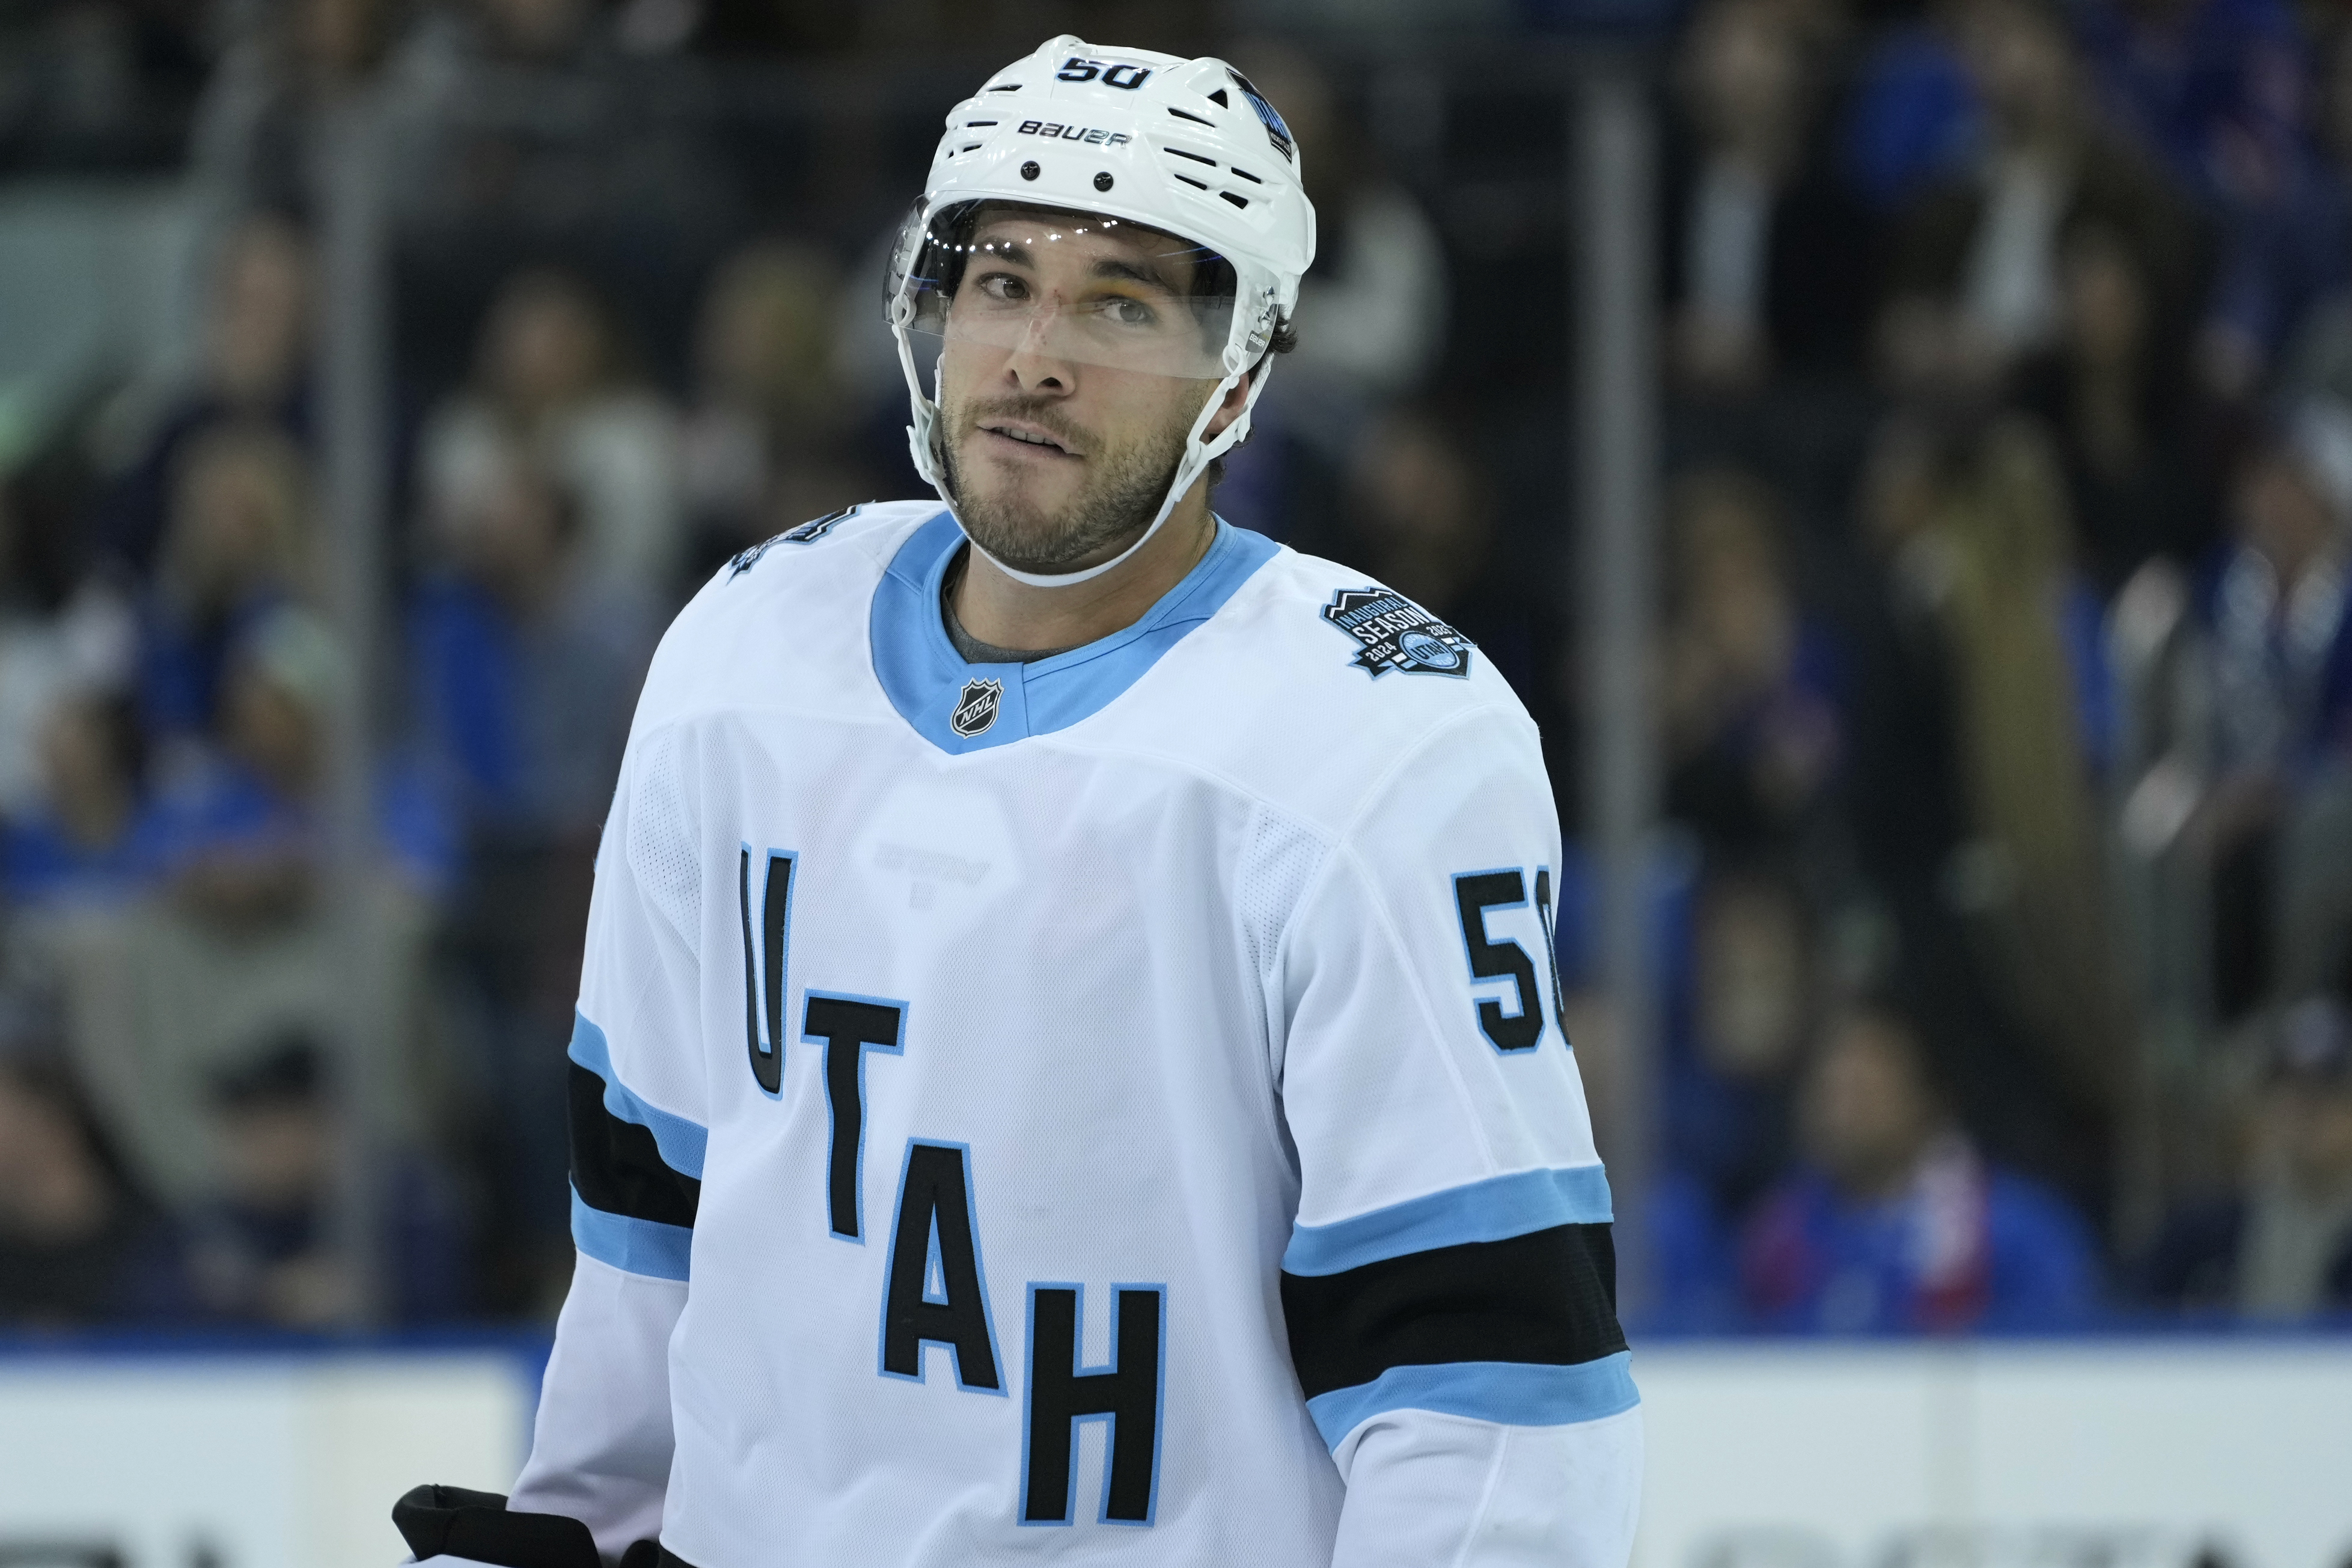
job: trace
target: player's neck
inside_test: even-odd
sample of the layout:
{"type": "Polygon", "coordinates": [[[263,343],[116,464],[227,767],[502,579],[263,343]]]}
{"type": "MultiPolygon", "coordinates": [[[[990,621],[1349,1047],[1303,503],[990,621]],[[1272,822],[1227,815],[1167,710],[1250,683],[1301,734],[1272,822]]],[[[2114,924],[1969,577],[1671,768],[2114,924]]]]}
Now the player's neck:
{"type": "Polygon", "coordinates": [[[967,551],[967,564],[952,591],[952,608],[963,630],[975,640],[1006,649],[1029,650],[1072,648],[1110,635],[1134,623],[1197,565],[1213,540],[1215,527],[1202,483],[1185,494],[1166,523],[1134,555],[1101,576],[1070,586],[1039,588],[1014,580],[977,551],[967,551]]]}

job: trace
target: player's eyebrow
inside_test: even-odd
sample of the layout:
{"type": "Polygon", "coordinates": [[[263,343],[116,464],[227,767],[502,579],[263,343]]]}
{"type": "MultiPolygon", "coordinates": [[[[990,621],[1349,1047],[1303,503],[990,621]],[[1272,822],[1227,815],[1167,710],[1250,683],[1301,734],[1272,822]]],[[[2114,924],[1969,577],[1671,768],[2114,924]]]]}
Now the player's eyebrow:
{"type": "MultiPolygon", "coordinates": [[[[1100,256],[1089,267],[1090,277],[1129,281],[1147,287],[1172,298],[1182,298],[1182,291],[1171,281],[1164,273],[1146,262],[1117,256],[1100,256]]],[[[1034,243],[1013,238],[976,241],[972,249],[992,258],[1034,270],[1037,260],[1030,246],[1034,243]]]]}
{"type": "Polygon", "coordinates": [[[1090,276],[1097,278],[1128,280],[1150,287],[1172,298],[1180,297],[1180,291],[1158,270],[1142,263],[1118,257],[1107,256],[1097,259],[1090,269],[1090,276]]]}
{"type": "Polygon", "coordinates": [[[970,248],[992,258],[1034,268],[1036,259],[1024,242],[1012,239],[979,240],[970,248]]]}

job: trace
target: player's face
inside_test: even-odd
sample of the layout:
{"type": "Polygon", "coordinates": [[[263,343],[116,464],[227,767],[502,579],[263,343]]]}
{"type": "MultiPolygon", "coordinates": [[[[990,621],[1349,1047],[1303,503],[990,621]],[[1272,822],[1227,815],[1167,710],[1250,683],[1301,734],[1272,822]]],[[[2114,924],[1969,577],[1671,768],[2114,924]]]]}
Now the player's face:
{"type": "Polygon", "coordinates": [[[972,235],[973,253],[949,311],[942,359],[941,400],[949,486],[967,531],[992,556],[1018,569],[1048,572],[1076,570],[1114,554],[1150,522],[1171,481],[1191,428],[1216,385],[1215,352],[1223,341],[1184,295],[1192,264],[1181,241],[1134,225],[1012,209],[982,216],[972,235]]]}

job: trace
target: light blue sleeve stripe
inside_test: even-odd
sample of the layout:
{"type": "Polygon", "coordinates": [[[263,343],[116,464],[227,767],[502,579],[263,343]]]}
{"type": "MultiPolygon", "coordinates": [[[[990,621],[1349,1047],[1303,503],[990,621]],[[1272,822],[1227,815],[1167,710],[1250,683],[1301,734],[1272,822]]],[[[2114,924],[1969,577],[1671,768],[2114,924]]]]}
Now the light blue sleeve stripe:
{"type": "Polygon", "coordinates": [[[588,1206],[574,1190],[572,1195],[572,1228],[575,1243],[582,1252],[625,1272],[682,1282],[688,1280],[692,1231],[688,1228],[609,1213],[588,1206]]]}
{"type": "Polygon", "coordinates": [[[1297,1225],[1281,1263],[1286,1273],[1307,1276],[1328,1275],[1411,1253],[1454,1245],[1501,1240],[1564,1224],[1605,1223],[1612,1218],[1611,1193],[1601,1166],[1517,1172],[1437,1192],[1325,1226],[1297,1225]]]}
{"type": "Polygon", "coordinates": [[[1334,1448],[1366,1418],[1396,1410],[1421,1410],[1512,1426],[1551,1427],[1603,1419],[1636,1406],[1640,1397],[1630,1374],[1630,1352],[1620,1352],[1592,1362],[1571,1365],[1474,1362],[1392,1367],[1372,1383],[1328,1392],[1308,1401],[1308,1410],[1328,1447],[1334,1448]]]}
{"type": "Polygon", "coordinates": [[[649,1104],[623,1085],[612,1064],[609,1044],[604,1030],[575,1010],[575,1028],[569,1050],[570,1059],[601,1077],[605,1085],[604,1105],[614,1117],[649,1129],[664,1161],[679,1173],[699,1180],[703,1174],[709,1132],[703,1126],[649,1104]]]}

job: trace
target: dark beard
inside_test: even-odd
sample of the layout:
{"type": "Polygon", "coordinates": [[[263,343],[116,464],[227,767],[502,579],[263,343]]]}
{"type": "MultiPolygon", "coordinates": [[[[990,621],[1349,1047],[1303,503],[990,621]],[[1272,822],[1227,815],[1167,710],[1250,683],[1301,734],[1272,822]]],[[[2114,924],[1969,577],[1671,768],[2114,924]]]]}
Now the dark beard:
{"type": "Polygon", "coordinates": [[[1073,570],[1091,556],[1110,554],[1147,528],[1164,500],[1184,453],[1187,431],[1178,428],[1161,441],[1089,457],[1087,484],[1059,517],[1044,517],[1027,506],[969,495],[958,474],[954,456],[961,441],[978,434],[978,421],[994,415],[1020,419],[1060,434],[1066,428],[1045,400],[1002,400],[961,410],[940,444],[946,487],[966,534],[991,558],[1017,570],[1051,574],[1073,570]]]}

